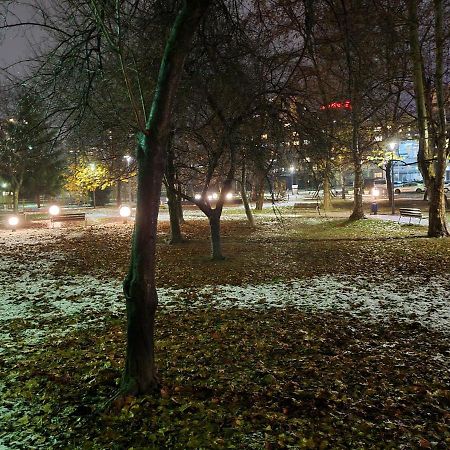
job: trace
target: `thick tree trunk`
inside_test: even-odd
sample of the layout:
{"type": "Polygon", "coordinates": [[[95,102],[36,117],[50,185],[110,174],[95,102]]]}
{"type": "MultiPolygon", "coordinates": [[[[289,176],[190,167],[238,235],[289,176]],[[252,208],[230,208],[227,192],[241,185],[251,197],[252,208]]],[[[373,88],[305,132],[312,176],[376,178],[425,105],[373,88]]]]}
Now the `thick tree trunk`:
{"type": "Polygon", "coordinates": [[[218,214],[216,210],[212,210],[212,214],[208,217],[210,226],[211,240],[211,255],[213,260],[221,260],[225,259],[222,253],[221,244],[220,221],[220,214],[218,214]]]}
{"type": "Polygon", "coordinates": [[[429,214],[429,218],[428,237],[445,237],[449,236],[449,232],[446,219],[446,206],[444,189],[439,179],[435,179],[434,181],[436,185],[430,191],[429,214]]]}
{"type": "Polygon", "coordinates": [[[124,291],[126,299],[127,319],[127,343],[126,362],[121,385],[121,393],[135,395],[144,394],[157,390],[159,386],[156,370],[154,354],[154,321],[158,300],[155,281],[157,222],[163,173],[170,127],[170,117],[174,99],[178,86],[186,56],[189,51],[190,43],[201,18],[211,0],[186,0],[174,24],[167,42],[161,65],[154,97],[145,132],[140,136],[137,155],[138,167],[138,185],[136,217],[129,272],[124,282],[124,291]]]}
{"type": "Polygon", "coordinates": [[[417,0],[407,0],[411,59],[413,64],[413,80],[418,117],[419,141],[418,164],[426,185],[426,192],[430,200],[429,211],[429,221],[428,236],[433,237],[449,236],[445,213],[444,180],[448,154],[447,149],[446,136],[447,132],[446,127],[445,105],[443,85],[444,63],[443,55],[444,49],[444,40],[443,21],[444,13],[442,0],[434,0],[435,24],[435,53],[436,57],[435,68],[435,88],[437,103],[437,118],[435,130],[435,138],[436,152],[431,144],[429,111],[427,109],[426,87],[424,77],[424,70],[419,37],[419,23],[417,7],[417,0]]]}
{"type": "Polygon", "coordinates": [[[157,226],[157,220],[160,198],[162,176],[164,164],[164,151],[158,143],[151,146],[146,142],[147,149],[138,151],[138,189],[135,226],[133,238],[132,256],[128,275],[124,282],[124,291],[126,299],[127,319],[127,351],[126,364],[122,382],[122,390],[128,394],[135,395],[143,394],[157,390],[159,385],[156,370],[154,352],[154,320],[158,302],[155,280],[155,261],[157,226]]]}
{"type": "Polygon", "coordinates": [[[249,225],[253,228],[255,227],[255,223],[248,199],[246,188],[246,169],[245,162],[244,162],[242,167],[241,188],[241,196],[246,215],[249,225]]]}
{"type": "Polygon", "coordinates": [[[171,234],[169,242],[171,244],[178,244],[183,242],[184,240],[182,236],[180,223],[179,216],[179,200],[176,192],[174,188],[167,185],[167,190],[168,204],[170,223],[170,228],[171,234]]]}
{"type": "Polygon", "coordinates": [[[437,125],[435,130],[436,136],[435,142],[437,147],[435,152],[434,177],[431,177],[430,184],[429,225],[428,232],[428,237],[446,237],[450,235],[446,219],[446,201],[444,189],[444,183],[448,154],[446,114],[446,109],[444,89],[444,50],[445,46],[444,23],[444,5],[442,0],[434,0],[435,18],[435,53],[436,57],[435,76],[435,83],[437,106],[437,125]]]}

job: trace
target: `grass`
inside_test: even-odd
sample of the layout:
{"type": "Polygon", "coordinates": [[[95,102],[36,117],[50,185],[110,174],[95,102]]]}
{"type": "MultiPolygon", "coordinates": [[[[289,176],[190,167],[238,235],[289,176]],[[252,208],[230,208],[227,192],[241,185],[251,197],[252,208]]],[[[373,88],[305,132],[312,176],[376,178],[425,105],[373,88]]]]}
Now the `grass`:
{"type": "MultiPolygon", "coordinates": [[[[388,322],[381,324],[359,320],[342,313],[308,313],[294,309],[253,311],[234,308],[221,311],[205,307],[194,311],[188,309],[158,313],[156,342],[159,372],[162,380],[160,395],[129,399],[106,410],[102,406],[116,392],[124,360],[125,334],[124,318],[102,310],[98,312],[101,325],[89,326],[59,338],[49,337],[43,344],[28,346],[20,339],[1,356],[0,375],[1,416],[5,425],[0,437],[10,448],[151,449],[201,449],[240,448],[245,449],[448,448],[450,444],[449,336],[424,328],[416,323],[388,322]]],[[[250,229],[244,221],[229,220],[223,223],[223,244],[226,261],[210,262],[207,221],[190,221],[182,228],[189,242],[175,246],[167,245],[167,223],[159,227],[157,285],[185,289],[186,295],[195,295],[194,287],[218,284],[255,284],[278,280],[307,279],[319,275],[363,275],[374,282],[420,275],[425,281],[450,272],[450,239],[426,239],[426,228],[372,220],[353,222],[320,218],[286,218],[282,223],[269,216],[259,216],[257,230],[250,229]]],[[[20,252],[4,247],[3,256],[32,264],[57,252],[60,257],[51,271],[51,277],[92,275],[99,279],[114,278],[120,280],[126,272],[132,228],[128,225],[68,229],[51,242],[20,247],[20,252]]],[[[76,319],[82,324],[86,318],[82,313],[76,319]]],[[[17,330],[27,326],[18,321],[17,330]]]]}

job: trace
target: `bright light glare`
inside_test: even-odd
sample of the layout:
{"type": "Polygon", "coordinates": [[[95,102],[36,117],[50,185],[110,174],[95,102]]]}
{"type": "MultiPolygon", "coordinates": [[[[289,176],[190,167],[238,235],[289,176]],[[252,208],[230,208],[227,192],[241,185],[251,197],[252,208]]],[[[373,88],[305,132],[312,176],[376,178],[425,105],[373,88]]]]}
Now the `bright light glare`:
{"type": "Polygon", "coordinates": [[[389,143],[389,146],[390,150],[394,151],[392,150],[394,150],[396,146],[396,143],[397,142],[393,141],[389,143]]]}
{"type": "Polygon", "coordinates": [[[122,206],[119,211],[120,216],[124,218],[129,217],[131,215],[131,211],[130,207],[126,206],[122,206]]]}
{"type": "Polygon", "coordinates": [[[17,226],[19,222],[19,218],[16,216],[12,216],[10,217],[9,217],[8,221],[9,225],[13,227],[17,226]]]}
{"type": "Polygon", "coordinates": [[[218,194],[217,193],[213,193],[212,195],[212,199],[217,200],[218,196],[218,194]]]}
{"type": "Polygon", "coordinates": [[[233,194],[230,192],[226,194],[226,199],[228,200],[232,200],[233,198],[233,194]]]}
{"type": "Polygon", "coordinates": [[[201,194],[195,194],[194,198],[197,200],[200,200],[201,198],[201,194]]]}
{"type": "Polygon", "coordinates": [[[373,188],[372,193],[372,194],[374,197],[378,197],[380,194],[380,193],[379,189],[375,188],[373,188]]]}
{"type": "Polygon", "coordinates": [[[55,205],[51,205],[49,209],[49,214],[55,216],[59,214],[60,213],[60,209],[59,206],[55,205]]]}
{"type": "Polygon", "coordinates": [[[295,170],[295,167],[294,166],[290,166],[290,171],[292,174],[295,170]]]}
{"type": "Polygon", "coordinates": [[[209,201],[211,201],[213,197],[211,196],[213,195],[208,195],[207,197],[209,201]]]}

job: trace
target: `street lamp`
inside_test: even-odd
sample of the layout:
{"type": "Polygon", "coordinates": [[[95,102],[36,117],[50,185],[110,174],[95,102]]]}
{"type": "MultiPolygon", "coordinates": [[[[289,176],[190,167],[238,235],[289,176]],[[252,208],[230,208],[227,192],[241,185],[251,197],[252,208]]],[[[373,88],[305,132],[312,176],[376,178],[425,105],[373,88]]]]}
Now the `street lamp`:
{"type": "Polygon", "coordinates": [[[131,210],[130,207],[126,206],[122,206],[119,210],[119,213],[120,215],[123,219],[123,223],[126,224],[127,222],[128,216],[129,218],[131,214],[131,210]]]}
{"type": "Polygon", "coordinates": [[[53,205],[49,207],[49,214],[53,216],[55,216],[59,215],[60,211],[60,210],[59,206],[55,205],[53,205]]]}
{"type": "Polygon", "coordinates": [[[294,177],[295,167],[292,165],[291,164],[289,171],[290,169],[291,177],[291,187],[292,195],[294,195],[294,187],[293,189],[294,183],[294,177]]]}
{"type": "Polygon", "coordinates": [[[19,218],[16,216],[12,216],[8,218],[8,223],[11,228],[11,229],[13,232],[16,231],[17,226],[19,223],[19,218]]]}
{"type": "Polygon", "coordinates": [[[395,215],[395,208],[394,189],[394,151],[396,147],[396,141],[392,141],[388,144],[391,151],[391,211],[392,215],[395,215]]]}

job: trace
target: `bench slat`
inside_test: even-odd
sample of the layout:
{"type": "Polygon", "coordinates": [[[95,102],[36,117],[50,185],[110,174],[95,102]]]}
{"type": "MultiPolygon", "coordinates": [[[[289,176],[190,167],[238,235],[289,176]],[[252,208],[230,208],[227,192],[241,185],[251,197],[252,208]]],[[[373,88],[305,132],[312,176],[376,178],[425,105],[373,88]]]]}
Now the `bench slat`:
{"type": "Polygon", "coordinates": [[[66,214],[58,215],[51,217],[51,221],[54,222],[68,221],[75,220],[86,220],[86,216],[85,213],[70,213],[66,214]]]}

